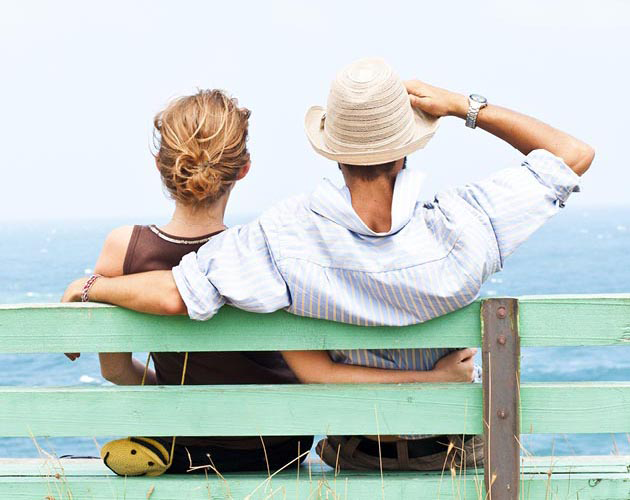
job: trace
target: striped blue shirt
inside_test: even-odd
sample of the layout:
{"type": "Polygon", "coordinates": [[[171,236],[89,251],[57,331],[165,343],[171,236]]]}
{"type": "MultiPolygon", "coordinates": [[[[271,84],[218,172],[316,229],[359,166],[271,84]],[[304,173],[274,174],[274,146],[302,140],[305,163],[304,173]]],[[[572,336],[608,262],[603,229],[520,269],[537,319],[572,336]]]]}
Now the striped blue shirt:
{"type": "MultiPolygon", "coordinates": [[[[521,164],[501,170],[483,181],[446,190],[428,202],[420,192],[422,175],[412,169],[401,170],[396,179],[392,203],[392,227],[387,233],[376,233],[364,224],[352,207],[347,189],[339,189],[325,179],[312,194],[293,197],[277,205],[249,224],[232,228],[213,238],[196,253],[186,255],[172,273],[192,319],[203,320],[211,318],[224,303],[246,310],[263,313],[284,309],[293,314],[366,326],[381,325],[399,326],[420,323],[463,307],[475,300],[484,281],[502,268],[504,259],[562,207],[571,193],[578,190],[578,176],[559,158],[541,149],[529,154],[521,164]]],[[[335,361],[383,368],[429,370],[449,349],[332,350],[331,356],[335,361]]]]}

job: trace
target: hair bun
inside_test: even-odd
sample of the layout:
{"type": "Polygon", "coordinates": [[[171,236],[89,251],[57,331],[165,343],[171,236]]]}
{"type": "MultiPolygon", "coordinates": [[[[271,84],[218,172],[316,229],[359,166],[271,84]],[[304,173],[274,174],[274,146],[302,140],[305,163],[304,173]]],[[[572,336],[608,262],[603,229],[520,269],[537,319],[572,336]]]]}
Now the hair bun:
{"type": "Polygon", "coordinates": [[[191,170],[191,174],[186,181],[186,190],[190,193],[192,198],[197,202],[201,202],[207,199],[217,199],[224,190],[224,182],[219,172],[209,165],[195,165],[191,170]]]}

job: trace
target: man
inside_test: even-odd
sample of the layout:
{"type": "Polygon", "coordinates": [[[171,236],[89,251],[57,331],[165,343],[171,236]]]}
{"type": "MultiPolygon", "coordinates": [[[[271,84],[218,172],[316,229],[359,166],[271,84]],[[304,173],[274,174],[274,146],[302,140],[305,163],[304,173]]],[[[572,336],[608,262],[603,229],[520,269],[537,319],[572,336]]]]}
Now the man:
{"type": "MultiPolygon", "coordinates": [[[[383,61],[367,59],[352,64],[340,72],[333,83],[326,110],[314,106],[306,115],[306,133],[316,152],[338,163],[347,186],[340,190],[325,181],[311,195],[292,198],[275,206],[250,224],[228,230],[182,260],[172,271],[153,272],[108,279],[76,280],[66,292],[66,300],[86,298],[155,314],[188,314],[192,319],[209,320],[224,303],[255,312],[269,312],[284,308],[294,314],[368,326],[416,324],[463,307],[475,299],[483,282],[503,265],[504,259],[563,206],[572,191],[578,191],[578,178],[589,168],[595,153],[589,145],[532,118],[488,103],[481,95],[465,96],[415,81],[404,84],[383,61]],[[465,119],[467,127],[479,126],[527,155],[522,164],[501,171],[485,181],[439,193],[430,203],[421,199],[418,173],[405,168],[406,156],[428,143],[443,115],[465,119]]],[[[446,351],[377,350],[373,351],[334,351],[331,357],[337,362],[398,369],[429,369],[446,351]]],[[[411,439],[402,456],[397,445],[390,468],[403,463],[412,468],[424,468],[436,456],[444,456],[446,443],[428,439],[411,439]]],[[[367,456],[374,455],[369,440],[350,443],[343,439],[335,441],[346,468],[368,468],[375,465],[358,459],[357,450],[367,456]]],[[[287,360],[297,374],[308,353],[287,354],[287,360]]]]}

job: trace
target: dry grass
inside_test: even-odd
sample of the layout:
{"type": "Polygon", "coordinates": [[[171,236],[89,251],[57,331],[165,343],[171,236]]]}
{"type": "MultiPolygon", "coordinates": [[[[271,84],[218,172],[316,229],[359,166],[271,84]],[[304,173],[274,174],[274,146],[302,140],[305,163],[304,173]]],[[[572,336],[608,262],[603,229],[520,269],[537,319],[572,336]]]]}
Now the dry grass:
{"type": "MultiPolygon", "coordinates": [[[[272,479],[287,469],[309,454],[309,450],[298,455],[295,459],[273,472],[269,468],[266,476],[247,495],[235,497],[230,488],[230,480],[221,473],[208,456],[210,464],[202,466],[190,466],[191,471],[203,470],[206,475],[199,478],[200,487],[207,491],[207,498],[242,498],[246,500],[287,499],[288,492],[286,486],[272,487],[272,479]],[[217,477],[220,491],[216,490],[217,482],[211,480],[208,471],[217,477]]],[[[327,476],[324,469],[319,476],[312,473],[314,462],[310,461],[295,470],[296,485],[295,498],[305,500],[346,500],[350,499],[348,491],[352,478],[344,477],[337,466],[332,470],[332,476],[327,476]],[[307,467],[309,474],[300,481],[300,476],[307,467]],[[303,493],[308,481],[308,494],[303,493]]],[[[442,475],[446,474],[450,475],[450,489],[438,495],[435,499],[469,500],[485,500],[490,497],[483,495],[483,486],[480,484],[476,464],[474,473],[465,470],[466,461],[463,450],[451,444],[441,472],[436,473],[442,475]],[[466,484],[470,481],[474,481],[476,494],[471,498],[467,493],[470,489],[466,484]],[[460,451],[460,461],[453,466],[451,454],[460,451]]],[[[41,497],[45,500],[83,500],[73,490],[71,482],[73,478],[67,478],[63,460],[58,459],[53,450],[47,452],[33,437],[33,442],[45,467],[46,493],[41,497]]],[[[551,455],[547,472],[545,499],[570,498],[581,498],[581,496],[561,496],[552,486],[553,469],[558,458],[551,455]]],[[[111,488],[111,499],[127,499],[127,479],[121,479],[105,474],[111,480],[107,482],[111,488]],[[121,493],[119,481],[124,481],[121,493]]],[[[544,497],[530,497],[524,475],[522,475],[519,499],[538,500],[544,497]]],[[[149,500],[160,493],[159,477],[143,494],[149,500]]],[[[375,492],[374,497],[396,498],[386,494],[386,481],[382,477],[380,492],[375,492]]],[[[531,456],[530,452],[519,442],[523,456],[531,456]]]]}

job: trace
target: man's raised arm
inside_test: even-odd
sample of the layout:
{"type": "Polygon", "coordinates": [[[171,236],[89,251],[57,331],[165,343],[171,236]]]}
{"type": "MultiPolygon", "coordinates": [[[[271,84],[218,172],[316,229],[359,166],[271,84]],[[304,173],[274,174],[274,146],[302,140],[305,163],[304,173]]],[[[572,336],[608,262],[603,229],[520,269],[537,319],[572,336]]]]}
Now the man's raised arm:
{"type": "MultiPolygon", "coordinates": [[[[525,155],[537,149],[543,149],[559,157],[579,176],[583,175],[592,163],[595,153],[592,147],[568,134],[529,116],[493,104],[489,104],[480,110],[476,122],[477,126],[508,143],[525,155]]],[[[435,116],[454,116],[465,119],[469,108],[468,98],[463,95],[443,89],[415,80],[405,82],[413,106],[435,116]]]]}
{"type": "MultiPolygon", "coordinates": [[[[500,269],[505,259],[536,230],[563,207],[571,193],[579,190],[579,178],[590,166],[594,157],[594,148],[568,134],[531,117],[491,104],[479,109],[476,121],[478,126],[513,146],[526,156],[520,165],[502,169],[484,180],[455,188],[439,194],[436,198],[440,203],[440,208],[448,213],[463,207],[476,216],[471,219],[471,223],[480,222],[476,231],[494,234],[498,252],[490,251],[484,278],[500,269]]],[[[465,119],[469,110],[468,97],[414,80],[406,82],[412,106],[435,116],[454,116],[465,119]]],[[[482,103],[484,99],[477,96],[477,103],[482,103]]],[[[470,119],[475,115],[472,107],[470,119]]]]}
{"type": "MultiPolygon", "coordinates": [[[[171,271],[153,271],[111,278],[100,277],[93,283],[88,292],[89,300],[95,302],[104,302],[147,313],[163,315],[178,315],[187,313],[187,308],[179,292],[171,271]]],[[[64,294],[62,301],[79,301],[88,278],[81,278],[71,283],[64,294]]]]}

